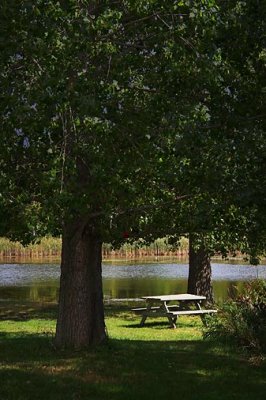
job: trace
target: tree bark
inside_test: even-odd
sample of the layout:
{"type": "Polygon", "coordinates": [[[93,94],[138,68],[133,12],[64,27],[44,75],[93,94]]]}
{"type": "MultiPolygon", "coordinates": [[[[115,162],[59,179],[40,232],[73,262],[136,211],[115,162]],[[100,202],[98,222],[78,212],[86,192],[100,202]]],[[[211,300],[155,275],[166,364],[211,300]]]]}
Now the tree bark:
{"type": "Polygon", "coordinates": [[[102,242],[91,231],[88,227],[84,227],[84,223],[81,218],[72,223],[67,223],[63,230],[61,272],[60,283],[59,306],[59,310],[56,330],[55,345],[60,348],[69,347],[78,349],[93,345],[100,344],[105,341],[107,337],[104,320],[101,261],[102,255],[102,242]]]}
{"type": "Polygon", "coordinates": [[[207,249],[202,242],[199,247],[195,247],[195,237],[191,234],[189,238],[189,266],[188,289],[188,293],[197,295],[201,295],[206,296],[207,301],[211,303],[214,301],[212,284],[211,275],[212,275],[210,259],[210,255],[207,249]]]}

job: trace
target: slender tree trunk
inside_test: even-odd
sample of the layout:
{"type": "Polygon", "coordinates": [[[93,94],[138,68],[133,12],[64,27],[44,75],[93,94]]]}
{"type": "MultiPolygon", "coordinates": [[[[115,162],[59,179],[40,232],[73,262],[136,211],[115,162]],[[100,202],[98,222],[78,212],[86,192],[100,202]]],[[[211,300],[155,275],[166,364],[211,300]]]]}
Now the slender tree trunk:
{"type": "Polygon", "coordinates": [[[213,291],[211,277],[211,269],[210,256],[206,248],[202,242],[199,248],[196,248],[194,239],[194,235],[191,234],[189,238],[189,266],[188,289],[188,293],[197,295],[201,295],[206,296],[207,302],[213,302],[213,291]]]}
{"type": "Polygon", "coordinates": [[[106,338],[106,333],[104,321],[101,262],[102,252],[102,244],[100,240],[91,233],[89,229],[84,228],[84,224],[81,219],[72,224],[67,224],[64,229],[63,236],[61,270],[59,304],[59,311],[56,330],[55,345],[58,347],[69,347],[78,349],[88,346],[102,343],[106,338]]]}

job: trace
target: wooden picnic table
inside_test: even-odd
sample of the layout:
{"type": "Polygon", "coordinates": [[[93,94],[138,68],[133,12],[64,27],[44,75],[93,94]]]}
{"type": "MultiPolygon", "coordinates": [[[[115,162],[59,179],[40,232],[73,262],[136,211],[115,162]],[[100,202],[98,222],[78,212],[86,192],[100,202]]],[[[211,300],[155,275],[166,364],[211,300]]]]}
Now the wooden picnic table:
{"type": "Polygon", "coordinates": [[[175,294],[173,295],[149,296],[142,297],[146,302],[147,306],[143,308],[135,308],[131,310],[142,316],[140,326],[144,326],[145,322],[148,317],[167,317],[172,328],[176,328],[176,324],[177,318],[181,315],[199,315],[204,323],[205,323],[204,315],[209,314],[215,313],[218,311],[214,309],[201,309],[201,301],[207,300],[205,296],[201,296],[189,294],[175,294]]]}

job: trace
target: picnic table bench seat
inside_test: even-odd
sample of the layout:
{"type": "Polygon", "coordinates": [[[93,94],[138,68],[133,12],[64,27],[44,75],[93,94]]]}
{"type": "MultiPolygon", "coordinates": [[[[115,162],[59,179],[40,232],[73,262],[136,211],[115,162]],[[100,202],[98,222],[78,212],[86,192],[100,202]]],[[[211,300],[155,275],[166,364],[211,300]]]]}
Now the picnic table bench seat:
{"type": "MultiPolygon", "coordinates": [[[[217,313],[217,310],[213,309],[187,310],[179,309],[181,310],[174,310],[167,313],[165,312],[160,313],[164,316],[169,315],[169,316],[188,315],[207,314],[217,313]]],[[[160,307],[152,307],[151,309],[147,310],[147,308],[135,308],[131,310],[137,314],[147,315],[150,316],[154,315],[158,316],[159,312],[156,311],[160,309],[160,307]]],[[[172,306],[175,308],[177,307],[172,306]]]]}

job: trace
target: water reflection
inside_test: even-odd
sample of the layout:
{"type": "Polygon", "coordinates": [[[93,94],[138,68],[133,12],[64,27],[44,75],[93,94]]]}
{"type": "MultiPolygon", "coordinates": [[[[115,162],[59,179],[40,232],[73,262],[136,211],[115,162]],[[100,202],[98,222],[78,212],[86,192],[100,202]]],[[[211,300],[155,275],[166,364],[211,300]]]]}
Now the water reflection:
{"type": "MultiPolygon", "coordinates": [[[[108,264],[103,266],[103,286],[105,299],[134,299],[149,295],[180,293],[186,292],[187,284],[188,264],[154,264],[122,265],[110,265],[108,264]]],[[[58,300],[59,290],[59,278],[60,270],[59,265],[43,264],[2,264],[0,267],[0,300],[11,300],[42,302],[53,302],[58,300]]],[[[244,281],[251,279],[262,278],[266,279],[266,266],[253,267],[244,265],[213,264],[213,282],[215,298],[217,302],[222,302],[230,296],[234,296],[237,291],[241,291],[244,281]]]]}
{"type": "MultiPolygon", "coordinates": [[[[28,301],[44,303],[49,302],[53,302],[58,301],[59,291],[59,286],[57,281],[53,282],[52,281],[41,287],[38,283],[33,283],[29,286],[16,286],[0,287],[0,302],[4,300],[7,301],[28,301]]],[[[1,302],[0,305],[1,308],[1,302]]]]}
{"type": "MultiPolygon", "coordinates": [[[[187,279],[158,279],[142,278],[141,280],[117,279],[108,279],[104,280],[104,293],[106,298],[123,298],[132,299],[139,298],[143,296],[156,295],[160,294],[164,295],[176,293],[186,293],[187,289],[187,279]]],[[[237,293],[242,291],[244,281],[222,280],[217,281],[213,281],[213,287],[216,302],[221,303],[229,297],[234,297],[237,293]]]]}

